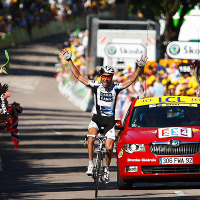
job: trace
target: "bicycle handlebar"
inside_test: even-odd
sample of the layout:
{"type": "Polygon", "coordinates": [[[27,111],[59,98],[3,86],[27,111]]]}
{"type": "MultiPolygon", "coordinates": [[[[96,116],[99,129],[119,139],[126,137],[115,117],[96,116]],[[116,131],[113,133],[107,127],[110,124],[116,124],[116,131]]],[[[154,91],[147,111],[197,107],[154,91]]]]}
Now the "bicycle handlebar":
{"type": "Polygon", "coordinates": [[[95,135],[90,134],[86,136],[89,137],[93,137],[97,139],[107,139],[107,136],[101,134],[95,135]]]}
{"type": "Polygon", "coordinates": [[[85,147],[86,143],[88,137],[93,137],[99,140],[106,140],[107,138],[107,136],[100,134],[96,135],[88,134],[89,135],[85,135],[84,140],[84,145],[85,147]]]}

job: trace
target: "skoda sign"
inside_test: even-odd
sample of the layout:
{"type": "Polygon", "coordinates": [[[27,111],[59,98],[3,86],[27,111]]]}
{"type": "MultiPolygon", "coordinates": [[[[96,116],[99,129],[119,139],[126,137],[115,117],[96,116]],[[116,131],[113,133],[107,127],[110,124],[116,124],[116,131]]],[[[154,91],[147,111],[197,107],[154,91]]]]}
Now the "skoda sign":
{"type": "Polygon", "coordinates": [[[106,45],[104,51],[106,55],[107,56],[111,58],[133,58],[137,59],[141,57],[141,55],[145,55],[146,54],[146,50],[144,46],[142,44],[128,43],[130,44],[120,43],[108,43],[110,44],[106,45]]]}
{"type": "Polygon", "coordinates": [[[116,50],[115,46],[111,46],[113,45],[109,46],[109,48],[107,50],[109,55],[113,55],[116,54],[117,50],[116,50]]]}
{"type": "Polygon", "coordinates": [[[180,53],[180,49],[179,45],[175,44],[174,44],[169,48],[169,52],[173,55],[178,55],[180,53]]]}
{"type": "Polygon", "coordinates": [[[167,46],[167,50],[166,50],[169,57],[177,59],[181,59],[198,60],[200,57],[200,44],[197,42],[187,42],[173,41],[175,42],[170,42],[167,46]]]}

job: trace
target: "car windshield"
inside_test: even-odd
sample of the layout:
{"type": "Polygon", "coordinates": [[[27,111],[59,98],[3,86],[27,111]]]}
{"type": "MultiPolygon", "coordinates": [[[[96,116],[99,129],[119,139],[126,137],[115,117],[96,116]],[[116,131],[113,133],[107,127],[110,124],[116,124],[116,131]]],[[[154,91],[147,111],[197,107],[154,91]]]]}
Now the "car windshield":
{"type": "Polygon", "coordinates": [[[153,105],[149,105],[147,106],[135,107],[132,112],[129,126],[132,127],[157,127],[188,126],[200,126],[200,109],[199,105],[195,107],[183,106],[169,106],[153,105]]]}

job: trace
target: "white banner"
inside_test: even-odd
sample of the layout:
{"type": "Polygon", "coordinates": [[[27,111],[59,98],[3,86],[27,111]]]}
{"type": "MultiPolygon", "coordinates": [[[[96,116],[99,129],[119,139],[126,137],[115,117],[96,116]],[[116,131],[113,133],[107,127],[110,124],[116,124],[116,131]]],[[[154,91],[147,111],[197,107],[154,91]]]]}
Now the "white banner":
{"type": "Polygon", "coordinates": [[[200,46],[199,42],[189,42],[173,41],[174,42],[170,42],[167,47],[167,53],[169,57],[177,59],[182,59],[195,60],[199,60],[200,58],[200,46]]]}
{"type": "Polygon", "coordinates": [[[106,55],[111,58],[133,58],[138,59],[142,56],[140,55],[146,55],[146,51],[145,47],[141,44],[128,43],[123,44],[117,43],[111,43],[107,45],[106,46],[104,50],[106,55]]]}

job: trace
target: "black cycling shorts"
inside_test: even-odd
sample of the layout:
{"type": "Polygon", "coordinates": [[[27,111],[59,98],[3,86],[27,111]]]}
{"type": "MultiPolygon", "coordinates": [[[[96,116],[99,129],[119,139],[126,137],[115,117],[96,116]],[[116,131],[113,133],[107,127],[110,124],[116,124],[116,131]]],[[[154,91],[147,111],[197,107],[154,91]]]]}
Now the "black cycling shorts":
{"type": "Polygon", "coordinates": [[[100,133],[105,135],[106,133],[114,127],[115,123],[115,118],[113,117],[101,116],[97,115],[93,115],[92,120],[92,121],[96,123],[99,129],[99,131],[100,133]]]}

